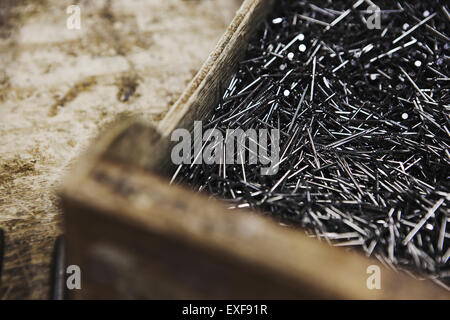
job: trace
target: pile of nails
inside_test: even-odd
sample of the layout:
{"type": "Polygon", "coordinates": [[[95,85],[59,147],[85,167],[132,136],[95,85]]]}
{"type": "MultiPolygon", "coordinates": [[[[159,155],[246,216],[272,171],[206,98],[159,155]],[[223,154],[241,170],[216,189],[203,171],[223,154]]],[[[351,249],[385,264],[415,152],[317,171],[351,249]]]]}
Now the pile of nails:
{"type": "Polygon", "coordinates": [[[427,277],[448,288],[450,281],[450,234],[447,229],[450,219],[449,149],[450,139],[449,44],[450,16],[448,6],[442,1],[313,1],[296,1],[280,0],[248,46],[245,57],[209,120],[204,123],[204,128],[216,128],[222,131],[232,128],[280,129],[280,157],[277,175],[261,175],[257,165],[207,165],[181,165],[172,179],[177,182],[228,201],[230,208],[246,207],[257,210],[278,220],[281,224],[303,228],[308,234],[332,245],[360,248],[369,256],[375,257],[389,268],[404,270],[417,277],[427,277]]]}

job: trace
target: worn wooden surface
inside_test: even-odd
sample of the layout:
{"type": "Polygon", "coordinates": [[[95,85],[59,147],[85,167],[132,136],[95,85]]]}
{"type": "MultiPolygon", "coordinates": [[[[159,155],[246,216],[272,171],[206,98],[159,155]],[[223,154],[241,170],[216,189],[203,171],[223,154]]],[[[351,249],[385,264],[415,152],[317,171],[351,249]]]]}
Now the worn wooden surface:
{"type": "Polygon", "coordinates": [[[168,109],[177,99],[213,49],[239,7],[239,0],[89,0],[75,1],[41,0],[1,0],[0,6],[0,227],[6,230],[6,254],[0,293],[0,299],[28,298],[43,299],[48,297],[49,262],[55,237],[61,233],[61,214],[55,190],[72,162],[86,149],[94,137],[118,117],[134,115],[156,124],[164,117],[168,109]],[[66,6],[77,3],[81,9],[81,30],[66,29],[66,6]]]}
{"type": "Polygon", "coordinates": [[[80,175],[72,179],[72,187],[66,188],[63,202],[68,243],[69,263],[79,265],[83,271],[82,289],[75,292],[75,298],[92,299],[116,298],[145,299],[177,298],[188,299],[276,299],[280,298],[337,299],[450,299],[449,293],[428,282],[415,280],[410,277],[381,267],[381,290],[368,290],[366,283],[368,276],[367,267],[378,262],[307,237],[300,231],[287,228],[254,213],[243,211],[229,211],[225,205],[177,186],[170,186],[167,181],[138,168],[120,163],[102,160],[89,169],[88,175],[80,175]]]}
{"type": "Polygon", "coordinates": [[[76,293],[76,298],[277,298],[416,299],[449,298],[449,294],[433,284],[414,280],[410,277],[382,268],[382,290],[369,290],[366,285],[368,265],[377,263],[358,254],[335,248],[306,237],[300,231],[282,227],[275,222],[245,211],[229,211],[220,203],[176,186],[168,186],[168,180],[154,174],[164,175],[170,164],[170,151],[169,134],[176,127],[189,128],[194,120],[199,120],[208,115],[220,96],[222,85],[227,82],[245,46],[246,40],[272,3],[268,0],[246,0],[217,47],[181,97],[156,129],[142,121],[131,119],[119,123],[105,134],[93,147],[67,181],[62,192],[68,243],[69,263],[78,264],[84,271],[84,289],[76,293]]]}

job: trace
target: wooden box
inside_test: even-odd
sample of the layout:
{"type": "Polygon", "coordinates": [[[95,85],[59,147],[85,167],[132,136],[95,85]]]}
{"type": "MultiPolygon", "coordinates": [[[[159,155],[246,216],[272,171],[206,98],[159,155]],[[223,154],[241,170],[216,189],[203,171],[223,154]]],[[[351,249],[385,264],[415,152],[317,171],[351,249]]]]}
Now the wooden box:
{"type": "Polygon", "coordinates": [[[368,266],[381,264],[360,254],[330,246],[254,213],[228,210],[220,201],[215,201],[177,186],[170,186],[168,178],[174,169],[170,160],[170,133],[178,127],[191,129],[194,121],[206,118],[217,103],[244,53],[249,38],[272,7],[274,0],[246,0],[218,44],[194,79],[157,128],[136,119],[122,120],[100,137],[66,181],[61,193],[67,241],[68,264],[81,266],[82,289],[72,291],[72,296],[79,299],[128,298],[246,299],[311,298],[334,299],[419,299],[450,298],[448,293],[430,282],[415,280],[409,276],[386,269],[381,266],[381,290],[371,290],[367,288],[368,266]]]}

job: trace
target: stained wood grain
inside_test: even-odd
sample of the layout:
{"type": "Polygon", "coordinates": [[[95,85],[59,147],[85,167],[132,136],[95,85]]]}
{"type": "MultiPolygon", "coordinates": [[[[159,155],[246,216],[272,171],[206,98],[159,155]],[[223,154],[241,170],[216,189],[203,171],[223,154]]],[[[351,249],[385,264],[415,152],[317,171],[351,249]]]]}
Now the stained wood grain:
{"type": "Polygon", "coordinates": [[[115,118],[128,115],[138,115],[156,124],[162,119],[202,65],[233,18],[242,0],[144,0],[84,0],[70,1],[48,0],[0,0],[0,226],[5,232],[5,252],[0,290],[0,299],[47,299],[49,295],[49,275],[52,252],[56,237],[62,233],[62,215],[56,191],[68,169],[93,141],[115,118]],[[81,30],[66,29],[66,7],[77,3],[81,9],[81,30]]]}

